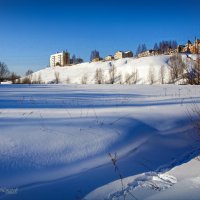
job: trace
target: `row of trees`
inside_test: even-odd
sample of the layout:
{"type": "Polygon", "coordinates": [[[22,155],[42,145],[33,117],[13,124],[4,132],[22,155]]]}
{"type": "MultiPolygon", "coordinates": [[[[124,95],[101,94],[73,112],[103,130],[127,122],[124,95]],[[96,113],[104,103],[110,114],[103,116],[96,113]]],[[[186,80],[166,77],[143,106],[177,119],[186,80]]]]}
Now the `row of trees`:
{"type": "Polygon", "coordinates": [[[158,43],[155,43],[154,46],[153,50],[159,50],[159,49],[163,52],[165,52],[169,50],[170,49],[176,49],[178,44],[177,45],[177,41],[173,40],[168,40],[170,41],[162,41],[158,43]]]}
{"type": "Polygon", "coordinates": [[[171,83],[174,83],[180,80],[184,81],[185,84],[199,85],[200,83],[200,59],[198,55],[198,58],[195,60],[191,59],[193,58],[187,57],[185,61],[183,61],[183,59],[181,55],[179,54],[173,55],[175,56],[170,57],[168,64],[170,67],[170,71],[171,83]]]}
{"type": "MultiPolygon", "coordinates": [[[[156,82],[160,82],[161,84],[165,84],[178,82],[182,84],[186,84],[199,85],[200,83],[200,57],[195,60],[189,57],[184,61],[181,55],[177,54],[169,58],[168,65],[168,69],[166,66],[162,65],[159,70],[157,77],[156,74],[155,69],[153,65],[150,66],[148,74],[148,80],[150,84],[154,84],[156,82]]],[[[108,83],[112,84],[116,83],[129,84],[135,84],[139,81],[138,72],[135,68],[132,73],[127,73],[124,78],[124,81],[122,81],[122,76],[121,74],[117,74],[117,70],[115,66],[114,65],[110,67],[109,74],[109,79],[105,82],[105,77],[103,72],[101,69],[97,69],[95,75],[95,83],[97,84],[108,83]]]]}
{"type": "MultiPolygon", "coordinates": [[[[170,49],[176,49],[178,45],[177,41],[175,40],[163,40],[165,41],[156,42],[154,45],[153,50],[160,50],[164,53],[168,51],[170,49]]],[[[144,44],[139,44],[136,50],[136,55],[137,55],[148,50],[147,46],[144,42],[144,44]]],[[[91,53],[90,57],[90,61],[91,61],[96,58],[100,58],[100,54],[99,51],[95,50],[94,49],[91,53]]]]}
{"type": "MultiPolygon", "coordinates": [[[[178,45],[177,42],[178,41],[172,40],[168,40],[166,41],[162,41],[158,43],[156,42],[154,45],[153,50],[160,50],[164,53],[168,51],[170,49],[176,49],[178,45]]],[[[136,55],[137,55],[144,52],[148,50],[148,49],[146,45],[147,44],[139,44],[136,51],[136,55]]]]}
{"type": "MultiPolygon", "coordinates": [[[[115,65],[111,65],[108,73],[108,77],[106,77],[102,69],[100,68],[96,69],[95,76],[94,75],[95,84],[113,84],[117,83],[122,84],[135,84],[137,83],[139,79],[138,78],[138,71],[136,70],[132,70],[134,71],[130,73],[126,73],[124,80],[123,82],[122,77],[123,76],[119,73],[117,73],[117,69],[115,65]]],[[[84,76],[86,76],[85,74],[84,76]]]]}
{"type": "Polygon", "coordinates": [[[137,55],[144,52],[148,50],[146,44],[139,44],[136,51],[136,55],[137,55]]]}
{"type": "MultiPolygon", "coordinates": [[[[165,84],[167,83],[172,84],[177,82],[181,84],[185,84],[198,85],[200,84],[200,59],[198,58],[195,60],[189,57],[186,58],[186,60],[183,60],[182,56],[179,54],[178,54],[171,56],[168,62],[168,67],[167,71],[165,65],[161,66],[158,77],[161,84],[165,84]],[[167,79],[166,81],[166,78],[167,72],[168,74],[167,79]]],[[[155,70],[153,66],[152,65],[149,69],[149,73],[148,75],[149,79],[149,83],[152,84],[156,82],[155,74],[155,70]]]]}
{"type": "Polygon", "coordinates": [[[10,72],[6,64],[2,62],[0,62],[0,82],[2,82],[7,79],[10,75],[10,72]]]}
{"type": "Polygon", "coordinates": [[[70,64],[79,64],[84,62],[85,61],[81,58],[79,57],[76,57],[75,53],[70,60],[70,64]]]}
{"type": "Polygon", "coordinates": [[[2,62],[0,62],[0,83],[7,80],[8,81],[12,81],[12,83],[15,83],[16,79],[20,78],[20,76],[13,72],[10,72],[6,64],[2,62]]]}
{"type": "Polygon", "coordinates": [[[91,61],[97,58],[100,58],[100,55],[99,51],[95,50],[94,49],[91,53],[90,57],[90,61],[91,61]]]}
{"type": "MultiPolygon", "coordinates": [[[[22,78],[14,72],[10,72],[10,71],[5,63],[1,62],[0,63],[0,85],[1,83],[1,82],[6,81],[10,81],[14,84],[17,83],[21,83],[24,81],[19,79],[22,78]]],[[[26,76],[30,76],[33,72],[32,70],[28,70],[25,74],[26,76]]],[[[28,78],[24,78],[24,79],[26,84],[28,82],[25,79],[26,79],[28,78]]]]}

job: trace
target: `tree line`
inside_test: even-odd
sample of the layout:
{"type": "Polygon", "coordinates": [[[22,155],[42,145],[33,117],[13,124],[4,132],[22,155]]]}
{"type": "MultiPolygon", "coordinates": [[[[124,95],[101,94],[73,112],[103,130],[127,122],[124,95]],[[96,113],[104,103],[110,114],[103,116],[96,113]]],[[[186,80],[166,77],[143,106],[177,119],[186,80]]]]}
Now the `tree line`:
{"type": "MultiPolygon", "coordinates": [[[[16,74],[15,72],[11,72],[7,66],[4,62],[0,62],[0,85],[2,81],[3,82],[6,81],[10,81],[14,84],[17,83],[21,83],[19,81],[21,77],[21,76],[16,74]]],[[[33,71],[29,69],[25,74],[27,76],[31,75],[33,72],[33,71]]]]}
{"type": "MultiPolygon", "coordinates": [[[[159,50],[164,53],[168,51],[170,49],[176,49],[178,45],[177,41],[175,40],[168,40],[164,41],[156,42],[153,47],[152,50],[159,50]]],[[[148,49],[146,44],[139,44],[136,51],[136,55],[137,55],[144,52],[148,50],[151,50],[149,49],[148,49]]]]}
{"type": "MultiPolygon", "coordinates": [[[[156,42],[154,45],[152,49],[153,50],[159,50],[164,53],[168,52],[169,49],[176,49],[178,45],[178,44],[176,40],[162,40],[164,41],[156,42]]],[[[136,55],[137,55],[144,52],[148,50],[151,50],[149,49],[148,49],[146,44],[144,42],[143,44],[139,44],[136,50],[136,55]]],[[[100,54],[99,51],[95,50],[93,50],[90,55],[90,61],[94,60],[92,59],[100,58],[100,54]]]]}

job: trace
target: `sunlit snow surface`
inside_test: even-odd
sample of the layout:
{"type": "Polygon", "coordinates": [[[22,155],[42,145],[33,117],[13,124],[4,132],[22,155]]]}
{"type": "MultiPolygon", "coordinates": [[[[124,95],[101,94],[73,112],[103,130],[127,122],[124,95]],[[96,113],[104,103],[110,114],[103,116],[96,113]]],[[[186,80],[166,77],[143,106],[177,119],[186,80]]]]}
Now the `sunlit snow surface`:
{"type": "MultiPolygon", "coordinates": [[[[94,190],[110,183],[118,179],[118,175],[111,163],[108,153],[117,153],[117,164],[124,178],[132,177],[127,183],[133,190],[133,184],[151,189],[149,182],[159,182],[159,187],[166,190],[175,186],[179,180],[175,174],[165,175],[165,171],[190,160],[199,154],[199,142],[197,134],[192,125],[190,115],[194,106],[199,104],[200,87],[196,86],[181,86],[163,85],[157,86],[139,85],[20,85],[0,85],[0,188],[19,188],[17,194],[7,194],[1,189],[0,197],[4,199],[72,199],[82,198],[94,190]],[[164,181],[160,181],[162,176],[164,181]]],[[[107,188],[101,194],[109,194],[105,198],[111,198],[111,195],[121,191],[112,187],[108,192],[107,188]]],[[[190,180],[199,187],[199,178],[190,180]]],[[[144,194],[141,198],[147,198],[144,194]]]]}

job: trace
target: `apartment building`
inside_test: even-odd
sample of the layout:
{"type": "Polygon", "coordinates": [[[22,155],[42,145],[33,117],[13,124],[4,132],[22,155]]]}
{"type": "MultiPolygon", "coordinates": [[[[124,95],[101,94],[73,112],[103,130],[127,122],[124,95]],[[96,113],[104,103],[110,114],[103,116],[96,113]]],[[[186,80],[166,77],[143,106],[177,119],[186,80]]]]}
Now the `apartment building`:
{"type": "Polygon", "coordinates": [[[64,51],[60,52],[61,53],[57,52],[57,53],[50,56],[50,66],[52,67],[61,66],[65,66],[69,64],[70,64],[70,54],[68,52],[64,51]]]}

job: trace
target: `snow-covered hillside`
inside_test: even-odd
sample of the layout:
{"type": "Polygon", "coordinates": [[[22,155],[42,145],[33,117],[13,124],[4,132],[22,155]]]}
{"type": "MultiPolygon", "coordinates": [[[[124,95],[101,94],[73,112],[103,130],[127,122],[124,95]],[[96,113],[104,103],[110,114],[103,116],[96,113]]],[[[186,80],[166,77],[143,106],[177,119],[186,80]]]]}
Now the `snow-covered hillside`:
{"type": "MultiPolygon", "coordinates": [[[[156,85],[38,85],[0,85],[0,188],[0,199],[30,200],[81,199],[86,196],[95,199],[87,195],[98,188],[105,186],[101,195],[115,193],[117,188],[112,187],[112,182],[120,179],[107,153],[117,154],[117,164],[124,178],[128,178],[134,184],[140,184],[147,188],[145,184],[145,180],[157,179],[158,185],[167,191],[172,185],[177,186],[179,193],[183,191],[176,185],[188,173],[188,180],[193,180],[193,175],[186,171],[179,176],[171,173],[167,176],[165,172],[194,158],[199,154],[200,143],[188,114],[194,106],[194,102],[199,105],[200,86],[156,85]],[[1,188],[18,188],[18,193],[11,195],[1,188]],[[159,176],[165,180],[163,184],[159,176]],[[142,182],[135,181],[135,177],[140,181],[142,182]],[[111,182],[111,187],[106,187],[111,182]]],[[[195,174],[195,187],[200,188],[198,182],[199,174],[195,174]]],[[[192,163],[189,168],[194,171],[197,165],[192,163]]]]}
{"type": "MultiPolygon", "coordinates": [[[[167,84],[171,81],[170,75],[170,71],[169,60],[172,55],[160,55],[158,56],[153,56],[138,58],[125,58],[117,60],[109,61],[90,62],[74,65],[62,67],[57,66],[53,68],[49,67],[36,72],[29,76],[28,76],[32,82],[36,82],[48,84],[49,83],[86,84],[95,84],[96,80],[95,75],[97,70],[101,69],[103,79],[103,83],[110,83],[110,77],[109,70],[115,67],[115,83],[127,84],[127,77],[132,77],[132,84],[148,84],[152,84],[152,76],[153,78],[153,84],[162,84],[161,72],[163,75],[163,82],[167,84]],[[133,74],[137,72],[137,78],[133,75],[133,74]],[[55,80],[57,76],[57,81],[55,80]]],[[[196,60],[197,55],[192,54],[188,55],[184,54],[180,54],[184,62],[188,62],[191,58],[196,60]]],[[[175,81],[176,83],[181,84],[185,82],[182,79],[175,81]]],[[[21,81],[24,79],[22,77],[21,81]]]]}
{"type": "Polygon", "coordinates": [[[88,63],[84,63],[76,65],[63,67],[47,68],[34,73],[31,77],[32,81],[36,80],[40,77],[43,83],[50,83],[55,81],[55,72],[59,72],[60,83],[76,83],[80,84],[82,81],[82,79],[85,75],[87,78],[87,84],[91,84],[95,83],[95,73],[97,69],[102,69],[104,76],[105,81],[109,80],[109,70],[113,65],[117,68],[116,74],[122,76],[122,82],[126,81],[125,80],[125,76],[134,72],[137,70],[138,74],[138,83],[142,83],[147,84],[149,83],[149,71],[150,67],[153,70],[155,78],[155,82],[160,83],[159,73],[161,66],[164,66],[166,75],[165,78],[166,84],[168,81],[168,70],[169,70],[167,62],[168,62],[170,56],[166,55],[159,56],[155,56],[140,58],[126,58],[113,61],[104,61],[88,63]]]}

